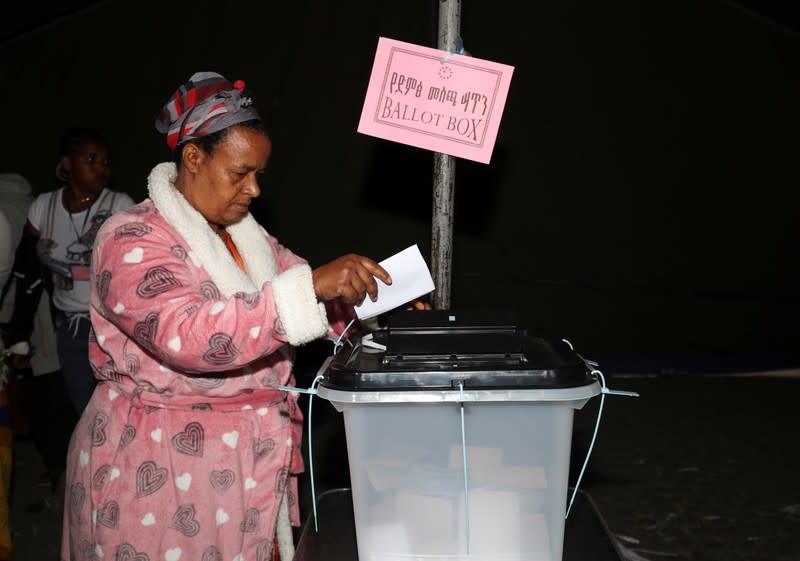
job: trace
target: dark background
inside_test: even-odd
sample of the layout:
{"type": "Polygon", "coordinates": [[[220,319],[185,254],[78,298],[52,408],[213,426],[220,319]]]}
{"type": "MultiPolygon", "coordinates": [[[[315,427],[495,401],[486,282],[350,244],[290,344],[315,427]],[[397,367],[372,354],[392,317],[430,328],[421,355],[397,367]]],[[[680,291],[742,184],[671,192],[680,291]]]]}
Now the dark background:
{"type": "MultiPolygon", "coordinates": [[[[798,263],[796,248],[800,232],[797,158],[800,117],[800,11],[782,3],[722,0],[505,2],[463,1],[461,35],[471,55],[516,66],[491,165],[457,161],[452,307],[500,307],[516,309],[521,325],[552,330],[571,340],[579,351],[618,371],[695,372],[796,366],[800,361],[796,335],[798,263]]],[[[358,134],[356,128],[379,36],[435,47],[438,3],[432,0],[322,2],[309,0],[286,3],[249,1],[176,3],[107,1],[61,2],[51,11],[30,1],[0,24],[0,113],[4,129],[0,170],[24,173],[37,193],[52,189],[58,136],[68,125],[97,127],[111,139],[116,187],[140,200],[146,196],[146,176],[153,165],[172,156],[153,126],[155,116],[174,89],[196,71],[209,70],[249,83],[273,136],[274,150],[262,197],[253,212],[272,234],[316,265],[353,250],[380,260],[414,243],[430,255],[432,153],[358,134]]]]}

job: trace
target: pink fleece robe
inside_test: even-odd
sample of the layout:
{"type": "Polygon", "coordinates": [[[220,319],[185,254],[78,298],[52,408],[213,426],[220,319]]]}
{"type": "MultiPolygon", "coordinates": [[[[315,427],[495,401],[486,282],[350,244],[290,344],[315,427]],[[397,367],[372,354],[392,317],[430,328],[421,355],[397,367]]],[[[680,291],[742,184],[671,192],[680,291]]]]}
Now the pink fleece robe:
{"type": "MultiPolygon", "coordinates": [[[[292,524],[299,524],[296,475],[304,470],[300,449],[302,418],[295,395],[276,389],[280,385],[293,385],[293,347],[330,332],[326,309],[315,300],[309,265],[270,237],[250,216],[228,229],[247,266],[247,276],[239,271],[221,241],[171,185],[175,166],[161,164],[150,173],[150,199],[109,219],[96,236],[92,270],[90,361],[100,382],[73,435],[68,460],[62,558],[68,561],[270,561],[279,509],[288,505],[292,524]]],[[[341,305],[332,313],[341,316],[335,326],[340,329],[347,312],[341,305]]]]}

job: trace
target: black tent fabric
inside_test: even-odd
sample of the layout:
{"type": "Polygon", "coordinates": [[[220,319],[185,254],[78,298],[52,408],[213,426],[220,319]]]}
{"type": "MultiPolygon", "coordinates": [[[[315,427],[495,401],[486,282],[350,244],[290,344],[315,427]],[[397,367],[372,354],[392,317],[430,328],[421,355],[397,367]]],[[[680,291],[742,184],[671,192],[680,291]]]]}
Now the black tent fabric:
{"type": "MultiPolygon", "coordinates": [[[[499,307],[516,309],[521,324],[563,334],[585,355],[617,369],[694,372],[717,368],[790,367],[800,362],[796,323],[800,306],[797,295],[800,180],[796,165],[800,116],[800,32],[732,2],[682,0],[658,3],[636,1],[532,3],[519,0],[503,3],[463,2],[461,36],[471,55],[513,65],[515,71],[493,158],[489,165],[458,160],[452,298],[455,308],[499,307]]],[[[146,196],[146,176],[154,164],[172,157],[152,122],[171,91],[195,71],[214,70],[253,87],[273,137],[274,151],[255,216],[283,242],[316,265],[350,250],[382,259],[416,242],[427,256],[430,246],[432,155],[426,151],[357,134],[356,129],[378,36],[435,46],[438,2],[414,0],[399,2],[195,2],[190,6],[146,0],[135,4],[106,0],[0,42],[0,103],[5,134],[0,170],[24,173],[38,193],[52,188],[58,135],[71,124],[97,127],[112,140],[116,186],[139,200],[146,196]]]]}

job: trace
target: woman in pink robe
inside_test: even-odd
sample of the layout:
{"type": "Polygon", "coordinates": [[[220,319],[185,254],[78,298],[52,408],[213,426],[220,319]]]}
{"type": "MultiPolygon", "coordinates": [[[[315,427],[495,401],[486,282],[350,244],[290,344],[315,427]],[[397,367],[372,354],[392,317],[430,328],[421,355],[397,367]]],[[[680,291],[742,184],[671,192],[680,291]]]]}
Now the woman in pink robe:
{"type": "Polygon", "coordinates": [[[198,73],[177,90],[162,111],[157,125],[176,152],[176,163],[157,164],[148,178],[149,199],[107,220],[96,237],[92,262],[90,361],[99,383],[72,437],[68,461],[62,558],[68,561],[270,561],[278,554],[285,561],[293,556],[291,524],[299,524],[296,475],[304,470],[299,446],[303,423],[296,396],[278,388],[295,383],[292,375],[293,347],[339,330],[365,296],[377,297],[376,277],[390,284],[389,276],[374,260],[350,254],[312,271],[306,262],[281,245],[251,218],[247,205],[260,193],[256,178],[266,167],[272,146],[244,87],[213,73],[198,73]]]}

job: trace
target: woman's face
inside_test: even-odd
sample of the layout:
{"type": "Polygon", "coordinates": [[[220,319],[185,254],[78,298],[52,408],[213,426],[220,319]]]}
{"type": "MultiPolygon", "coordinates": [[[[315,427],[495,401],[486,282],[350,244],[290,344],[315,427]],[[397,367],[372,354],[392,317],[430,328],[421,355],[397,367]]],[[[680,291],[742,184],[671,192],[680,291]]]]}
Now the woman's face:
{"type": "Polygon", "coordinates": [[[75,153],[64,157],[63,165],[69,176],[69,182],[71,186],[83,192],[98,193],[108,186],[111,179],[112,172],[109,149],[105,144],[90,142],[75,153]]]}
{"type": "Polygon", "coordinates": [[[194,144],[184,148],[184,161],[181,168],[181,173],[187,172],[185,179],[176,181],[176,186],[182,193],[188,202],[212,224],[226,226],[238,222],[248,213],[250,202],[261,194],[257,179],[263,174],[271,153],[272,146],[269,137],[262,132],[234,125],[209,155],[194,144]]]}

